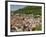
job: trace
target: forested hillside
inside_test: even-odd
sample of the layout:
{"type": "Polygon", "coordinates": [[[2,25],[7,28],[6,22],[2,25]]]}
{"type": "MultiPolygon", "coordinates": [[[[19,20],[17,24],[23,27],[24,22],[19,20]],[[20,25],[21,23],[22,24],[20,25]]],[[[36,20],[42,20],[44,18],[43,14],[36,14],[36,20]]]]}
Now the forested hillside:
{"type": "Polygon", "coordinates": [[[41,8],[42,10],[41,6],[27,6],[21,9],[19,9],[15,11],[10,11],[15,13],[12,14],[20,13],[21,15],[21,13],[24,14],[30,14],[37,15],[41,15],[41,10],[42,12],[41,8]]]}

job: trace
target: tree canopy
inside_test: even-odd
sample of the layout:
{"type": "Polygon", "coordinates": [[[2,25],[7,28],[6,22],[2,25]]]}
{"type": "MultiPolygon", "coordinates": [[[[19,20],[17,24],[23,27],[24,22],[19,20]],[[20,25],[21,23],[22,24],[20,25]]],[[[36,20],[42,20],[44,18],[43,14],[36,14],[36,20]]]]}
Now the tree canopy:
{"type": "Polygon", "coordinates": [[[15,11],[10,11],[14,13],[13,14],[19,13],[22,14],[20,13],[25,14],[30,14],[37,15],[41,15],[42,13],[41,14],[42,10],[42,7],[40,6],[26,6],[26,7],[19,9],[15,11]]]}

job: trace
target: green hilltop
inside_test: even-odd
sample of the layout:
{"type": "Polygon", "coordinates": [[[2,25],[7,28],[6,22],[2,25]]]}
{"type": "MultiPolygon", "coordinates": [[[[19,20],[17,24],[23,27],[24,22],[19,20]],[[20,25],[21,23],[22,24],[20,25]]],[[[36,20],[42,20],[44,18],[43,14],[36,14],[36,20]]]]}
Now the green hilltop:
{"type": "Polygon", "coordinates": [[[41,14],[42,10],[42,7],[40,6],[26,6],[26,7],[19,9],[15,11],[10,11],[14,14],[18,13],[21,14],[30,14],[37,15],[41,15],[42,13],[41,14]]]}

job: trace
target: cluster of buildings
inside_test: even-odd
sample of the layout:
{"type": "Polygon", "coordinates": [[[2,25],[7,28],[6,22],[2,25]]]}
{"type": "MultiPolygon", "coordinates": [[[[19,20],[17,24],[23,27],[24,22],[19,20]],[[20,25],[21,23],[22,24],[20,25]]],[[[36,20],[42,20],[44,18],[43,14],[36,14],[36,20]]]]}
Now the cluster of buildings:
{"type": "Polygon", "coordinates": [[[36,27],[36,25],[42,24],[42,20],[41,17],[35,18],[34,18],[32,14],[28,15],[24,14],[23,15],[21,14],[17,14],[13,16],[11,16],[11,31],[13,32],[17,31],[15,32],[27,31],[32,31],[32,28],[36,27]]]}

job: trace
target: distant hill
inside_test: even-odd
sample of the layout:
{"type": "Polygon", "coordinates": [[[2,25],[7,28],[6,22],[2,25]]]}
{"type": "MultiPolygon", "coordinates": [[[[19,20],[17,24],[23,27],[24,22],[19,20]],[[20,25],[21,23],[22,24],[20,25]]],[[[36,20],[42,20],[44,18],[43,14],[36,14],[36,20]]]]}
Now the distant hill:
{"type": "Polygon", "coordinates": [[[25,14],[30,14],[37,15],[41,15],[42,13],[41,14],[42,10],[42,7],[40,6],[27,6],[21,9],[19,9],[15,11],[11,11],[11,13],[16,14],[17,13],[19,13],[22,14],[20,13],[25,14]]]}

